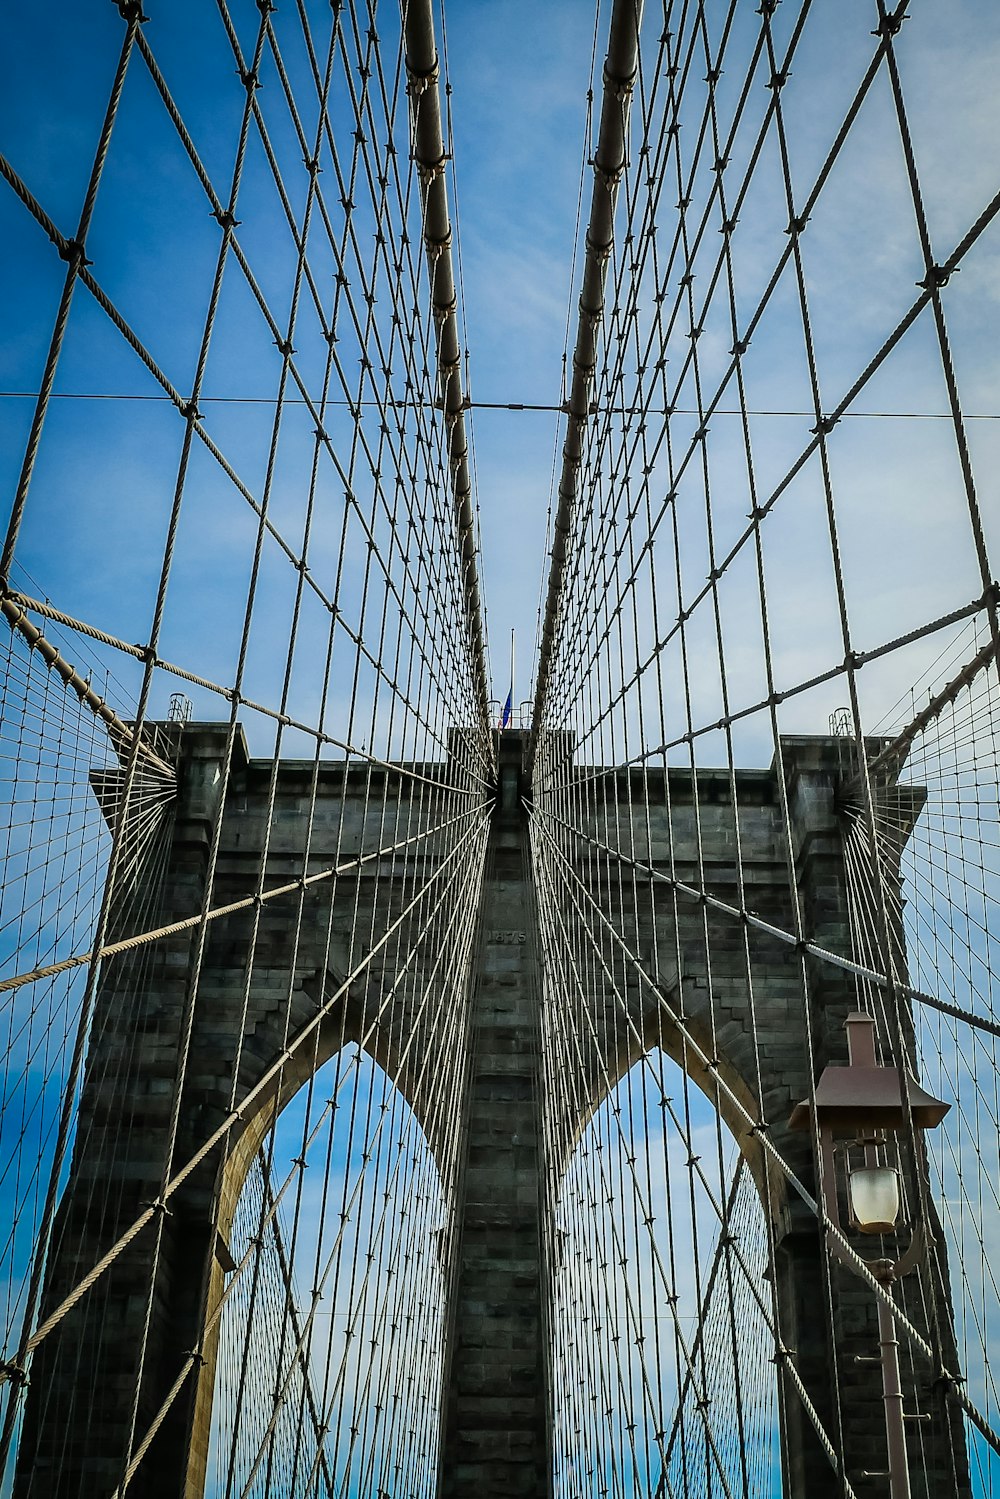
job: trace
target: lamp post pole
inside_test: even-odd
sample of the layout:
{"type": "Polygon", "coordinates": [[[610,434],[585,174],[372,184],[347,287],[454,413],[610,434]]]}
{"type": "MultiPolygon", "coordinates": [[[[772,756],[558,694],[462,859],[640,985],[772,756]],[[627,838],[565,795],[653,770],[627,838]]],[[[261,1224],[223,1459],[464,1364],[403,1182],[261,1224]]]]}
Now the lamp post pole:
{"type": "MultiPolygon", "coordinates": [[[[911,1493],[899,1358],[899,1345],[894,1316],[889,1306],[879,1299],[877,1308],[886,1424],[890,1499],[910,1499],[911,1493]]],[[[896,1265],[887,1260],[878,1262],[871,1268],[891,1296],[896,1265]]]]}
{"type": "MultiPolygon", "coordinates": [[[[835,1142],[864,1144],[864,1168],[846,1173],[853,1228],[862,1233],[882,1235],[895,1232],[900,1208],[899,1172],[879,1162],[879,1147],[887,1146],[887,1137],[902,1128],[904,1091],[914,1126],[920,1131],[937,1126],[951,1106],[927,1093],[912,1077],[878,1063],[875,1048],[875,1019],[863,1011],[847,1016],[848,1066],[829,1064],[816,1082],[814,1120],[810,1102],[798,1104],[789,1122],[792,1128],[812,1129],[822,1163],[824,1209],[830,1222],[840,1231],[835,1142]]],[[[889,1477],[889,1499],[911,1499],[911,1493],[896,1321],[891,1303],[878,1297],[877,1313],[887,1445],[888,1473],[866,1473],[866,1477],[889,1477]]],[[[926,1239],[919,1223],[909,1247],[899,1259],[880,1258],[869,1262],[869,1267],[891,1299],[893,1284],[912,1269],[925,1254],[926,1239]]]]}

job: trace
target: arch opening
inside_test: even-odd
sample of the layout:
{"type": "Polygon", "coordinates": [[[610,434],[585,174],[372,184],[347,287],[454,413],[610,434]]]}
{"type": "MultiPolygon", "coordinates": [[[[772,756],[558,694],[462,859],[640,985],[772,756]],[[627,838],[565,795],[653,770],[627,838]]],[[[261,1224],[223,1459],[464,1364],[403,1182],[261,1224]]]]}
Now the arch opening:
{"type": "Polygon", "coordinates": [[[426,1135],[399,1087],[359,1044],[350,1041],[330,1057],[281,1109],[272,1126],[239,1165],[243,1174],[218,1249],[208,1305],[218,1311],[199,1390],[199,1421],[209,1424],[203,1491],[193,1473],[188,1489],[214,1499],[262,1499],[266,1495],[432,1494],[436,1478],[444,1341],[446,1244],[451,1225],[447,1196],[426,1135]]]}
{"type": "Polygon", "coordinates": [[[552,1337],[554,1408],[554,1495],[559,1499],[586,1494],[781,1494],[779,1419],[767,1224],[755,1177],[723,1118],[665,1051],[654,1047],[636,1061],[594,1110],[578,1138],[554,1195],[552,1337]]]}

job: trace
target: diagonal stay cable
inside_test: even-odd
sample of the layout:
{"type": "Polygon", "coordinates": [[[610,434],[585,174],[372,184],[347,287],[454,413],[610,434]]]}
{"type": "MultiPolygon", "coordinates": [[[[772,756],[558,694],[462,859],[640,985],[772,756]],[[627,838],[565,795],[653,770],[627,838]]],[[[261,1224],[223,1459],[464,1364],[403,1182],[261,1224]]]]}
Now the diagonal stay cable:
{"type": "Polygon", "coordinates": [[[198,914],[137,934],[0,981],[0,993],[5,992],[84,964],[105,959],[192,929],[202,920],[213,921],[337,878],[341,875],[431,836],[472,816],[489,803],[484,803],[433,827],[396,843],[261,892],[210,909],[203,917],[198,914]]]}
{"type": "MultiPolygon", "coordinates": [[[[200,1352],[193,1350],[185,1356],[181,1369],[133,1454],[121,1482],[111,1499],[122,1499],[162,1423],[191,1372],[199,1364],[200,1352]]],[[[280,1072],[300,1044],[321,1022],[323,1018],[346,991],[351,983],[369,963],[375,948],[329,998],[288,1047],[279,1059],[247,1094],[233,1116],[234,1121],[280,1072]]],[[[402,965],[398,970],[380,1008],[386,1008],[425,938],[449,889],[457,877],[457,871],[452,875],[411,946],[402,965]]],[[[220,1137],[225,1125],[219,1128],[212,1137],[173,1179],[161,1195],[160,1203],[164,1204],[168,1193],[173,1191],[220,1137]]],[[[222,1314],[223,1308],[236,1282],[235,1273],[205,1325],[204,1334],[209,1335],[222,1314]]],[[[408,915],[427,890],[430,881],[380,941],[378,948],[387,940],[404,916],[408,915]]],[[[334,1262],[336,1248],[346,1230],[348,1214],[342,1216],[342,1222],[328,1259],[328,1269],[334,1262]]],[[[470,835],[466,835],[441,865],[438,873],[469,840],[470,835]]],[[[315,1300],[303,1326],[304,1333],[310,1328],[318,1304],[315,1300]]],[[[255,1245],[249,1244],[240,1269],[249,1263],[255,1245]]],[[[355,1183],[354,1193],[359,1192],[364,1176],[363,1170],[355,1183]]],[[[470,833],[482,833],[487,825],[485,819],[470,833]]],[[[451,920],[462,917],[462,907],[458,906],[451,920]]],[[[49,1323],[62,1308],[57,1308],[49,1323]]],[[[118,1244],[124,1248],[125,1237],[118,1244]]],[[[387,1116],[383,1115],[378,1130],[387,1116]]],[[[270,1217],[278,1206],[276,1201],[270,1217]]],[[[135,1225],[129,1236],[134,1237],[135,1225]]],[[[37,1333],[34,1342],[41,1340],[37,1333]]]]}
{"type": "MultiPolygon", "coordinates": [[[[717,1064],[705,1052],[688,1030],[686,1024],[664,997],[662,988],[650,974],[594,900],[536,814],[532,813],[532,819],[603,926],[639,979],[652,993],[700,1063],[714,1079],[736,1113],[742,1118],[809,1210],[815,1215],[835,1254],[847,1268],[865,1283],[891,1313],[897,1327],[903,1331],[908,1340],[934,1365],[934,1350],[908,1319],[899,1305],[876,1278],[867,1264],[852,1248],[845,1237],[826,1217],[820,1206],[768,1136],[766,1123],[756,1120],[736,1093],[722,1078],[717,1064]]],[[[994,1451],[1000,1455],[1000,1437],[963,1390],[961,1378],[942,1365],[935,1372],[949,1396],[961,1408],[994,1451]]],[[[857,965],[861,976],[868,976],[862,965],[857,965]]],[[[634,1029],[634,1024],[626,1014],[626,1019],[634,1029]]]]}
{"type": "MultiPolygon", "coordinates": [[[[54,1310],[26,1343],[25,1352],[30,1355],[106,1271],[147,1224],[165,1211],[167,1201],[205,1158],[243,1119],[247,1111],[274,1083],[290,1060],[313,1034],[354,982],[368,969],[409,917],[426,898],[432,887],[471,839],[485,827],[487,819],[480,817],[479,821],[466,831],[428,879],[384,932],[270,1066],[237,1106],[233,1108],[188,1161],[173,1173],[156,1202],[149,1205],[54,1310]]],[[[14,1372],[9,1365],[0,1371],[0,1382],[11,1378],[14,1372]]],[[[479,808],[451,821],[466,821],[485,809],[479,808]]],[[[296,881],[281,891],[286,893],[300,889],[303,881],[296,881]]],[[[225,909],[243,909],[256,898],[225,909]]],[[[445,894],[457,876],[453,873],[445,886],[445,894]]],[[[330,878],[334,871],[322,871],[322,878],[330,878]]],[[[444,899],[443,894],[438,897],[437,906],[444,899]]]]}
{"type": "MultiPolygon", "coordinates": [[[[760,1293],[757,1280],[736,1243],[728,1245],[774,1341],[775,1357],[790,1379],[822,1446],[836,1472],[839,1466],[835,1448],[795,1365],[793,1352],[782,1343],[773,1314],[760,1293]]],[[[723,1236],[728,1232],[728,1210],[717,1198],[698,1158],[692,1152],[692,1165],[707,1199],[719,1221],[723,1236]]],[[[571,894],[571,898],[593,947],[598,962],[611,982],[611,987],[627,1021],[628,1011],[617,984],[609,974],[594,933],[571,894]]],[[[669,1298],[670,1286],[655,1244],[652,1240],[653,1260],[669,1298]]],[[[686,1144],[692,1150],[690,1134],[671,1106],[668,1111],[686,1144]]],[[[692,1360],[697,1350],[697,1342],[690,1352],[684,1350],[687,1367],[685,1378],[694,1383],[692,1360]]],[[[650,1210],[643,1202],[637,1183],[637,1197],[641,1205],[647,1230],[651,1224],[650,1210]]],[[[664,1001],[661,988],[655,986],[658,1005],[672,1015],[670,1008],[664,1001]]],[[[581,998],[584,992],[575,964],[571,961],[581,998]]],[[[564,948],[571,946],[560,915],[564,948]]],[[[609,1096],[612,1090],[611,1080],[602,1066],[609,1096]]],[[[623,1149],[628,1153],[629,1143],[622,1134],[623,1149]]],[[[587,1019],[594,1040],[593,1024],[588,1014],[587,1019]]],[[[704,1395],[699,1393],[699,1409],[704,1401],[704,1395]]],[[[648,1066],[648,1054],[643,1053],[643,1061],[648,1066]]],[[[661,1080],[654,1074],[657,1086],[661,1087],[661,1080]]],[[[848,1485],[848,1494],[854,1499],[853,1491],[848,1485]]],[[[759,1137],[760,1128],[750,1132],[759,1137]]],[[[634,1177],[634,1167],[630,1161],[630,1170],[634,1177]]]]}

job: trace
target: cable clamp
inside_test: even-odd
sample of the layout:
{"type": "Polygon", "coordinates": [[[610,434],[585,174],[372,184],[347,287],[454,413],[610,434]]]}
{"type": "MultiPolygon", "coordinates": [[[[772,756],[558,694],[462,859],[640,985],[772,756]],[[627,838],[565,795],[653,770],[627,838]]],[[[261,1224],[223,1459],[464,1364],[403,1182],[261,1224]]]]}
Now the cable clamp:
{"type": "Polygon", "coordinates": [[[810,429],[811,435],[829,435],[840,420],[839,416],[835,415],[821,417],[816,426],[810,429]]]}
{"type": "Polygon", "coordinates": [[[785,230],[785,234],[791,236],[797,236],[803,232],[809,219],[809,215],[800,215],[791,217],[789,224],[785,230]]]}
{"type": "Polygon", "coordinates": [[[919,289],[930,291],[944,287],[948,282],[953,271],[957,272],[958,267],[952,268],[943,265],[933,264],[928,269],[926,277],[916,283],[919,289]]]}
{"type": "Polygon", "coordinates": [[[162,1197],[149,1200],[140,1201],[140,1207],[144,1208],[151,1209],[155,1215],[162,1217],[172,1216],[172,1211],[162,1197]]]}
{"type": "Polygon", "coordinates": [[[183,405],[180,409],[180,413],[187,419],[191,421],[200,421],[202,418],[202,414],[198,408],[196,402],[192,399],[183,405]]]}
{"type": "Polygon", "coordinates": [[[256,0],[257,8],[264,17],[276,11],[276,7],[271,0],[256,0]]]}
{"type": "Polygon", "coordinates": [[[444,151],[439,158],[425,162],[413,157],[421,184],[425,187],[430,186],[436,178],[445,174],[447,163],[452,159],[450,153],[444,151]]]}
{"type": "Polygon", "coordinates": [[[94,263],[86,257],[83,244],[75,239],[68,239],[57,245],[60,258],[76,270],[80,270],[83,267],[94,263]]]}
{"type": "Polygon", "coordinates": [[[218,209],[212,211],[211,215],[222,228],[226,230],[233,230],[241,223],[230,210],[218,209]]]}
{"type": "Polygon", "coordinates": [[[447,234],[440,238],[436,238],[429,235],[424,236],[425,248],[430,259],[435,261],[446,251],[452,247],[453,237],[450,226],[447,234]]]}
{"type": "Polygon", "coordinates": [[[290,339],[275,339],[274,341],[277,348],[286,359],[290,358],[294,355],[296,351],[292,344],[290,339]]]}
{"type": "Polygon", "coordinates": [[[624,162],[616,168],[603,168],[595,157],[590,159],[589,165],[593,168],[594,173],[610,195],[616,191],[621,181],[625,167],[624,162]]]}
{"type": "Polygon", "coordinates": [[[903,13],[906,6],[900,5],[898,11],[886,13],[880,21],[878,27],[871,32],[872,35],[888,40],[897,35],[901,28],[904,20],[909,18],[903,13]]]}
{"type": "Polygon", "coordinates": [[[113,0],[121,16],[125,21],[140,24],[147,22],[149,18],[142,10],[141,0],[113,0]]]}
{"type": "Polygon", "coordinates": [[[731,234],[735,229],[739,221],[737,215],[723,220],[718,232],[725,235],[731,234]]]}
{"type": "MultiPolygon", "coordinates": [[[[446,303],[434,303],[432,309],[433,316],[437,324],[441,326],[457,313],[457,303],[455,298],[446,303]]],[[[461,365],[461,355],[450,361],[439,361],[439,369],[453,368],[460,369],[461,365]]]]}
{"type": "Polygon", "coordinates": [[[28,1382],[28,1375],[25,1369],[15,1360],[0,1362],[0,1383],[8,1382],[18,1389],[24,1388],[28,1382]]]}
{"type": "Polygon", "coordinates": [[[256,71],[252,69],[248,70],[240,67],[236,71],[244,87],[250,92],[254,91],[260,88],[260,82],[256,71]]]}
{"type": "Polygon", "coordinates": [[[585,305],[581,296],[579,304],[579,311],[580,319],[586,323],[591,331],[596,330],[603,320],[603,307],[596,309],[592,309],[585,305]]]}
{"type": "Polygon", "coordinates": [[[788,69],[784,70],[776,70],[773,74],[766,85],[766,89],[777,92],[783,87],[790,75],[788,69]]]}
{"type": "Polygon", "coordinates": [[[624,104],[633,90],[637,74],[636,68],[627,78],[617,78],[610,74],[605,63],[602,75],[602,81],[606,92],[611,94],[615,99],[624,104]]]}
{"type": "Polygon", "coordinates": [[[438,83],[440,76],[440,70],[436,54],[434,60],[429,69],[425,70],[414,69],[407,57],[405,63],[408,80],[407,91],[412,97],[418,97],[425,92],[427,88],[438,83]]]}
{"type": "Polygon", "coordinates": [[[613,247],[613,240],[603,244],[599,244],[593,241],[588,228],[585,242],[586,250],[602,265],[610,259],[613,247]]]}

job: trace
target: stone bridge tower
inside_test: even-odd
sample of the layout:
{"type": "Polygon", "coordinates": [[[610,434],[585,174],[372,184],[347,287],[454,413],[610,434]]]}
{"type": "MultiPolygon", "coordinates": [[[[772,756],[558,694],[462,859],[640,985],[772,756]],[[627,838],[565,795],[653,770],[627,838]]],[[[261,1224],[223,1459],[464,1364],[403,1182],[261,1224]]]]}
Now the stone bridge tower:
{"type": "MultiPolygon", "coordinates": [[[[214,1377],[215,1346],[201,1337],[206,1312],[220,1296],[227,1230],[246,1171],[274,1114],[345,1040],[359,1040],[391,1075],[420,1119],[423,1101],[409,1060],[435,1039],[408,1013],[362,1036],[349,990],[318,1026],[317,1009],[342,983],[357,932],[372,921],[361,895],[342,910],[306,894],[289,1015],[287,923],[277,903],[261,911],[253,982],[244,993],[241,976],[252,911],[214,922],[202,966],[177,1160],[187,1159],[237,1101],[251,1093],[298,1029],[311,1026],[314,1039],[254,1106],[231,1153],[208,1155],[156,1221],[160,1268],[151,1301],[147,1295],[153,1236],[148,1229],[40,1346],[33,1363],[15,1485],[17,1499],[109,1499],[119,1481],[131,1431],[149,1428],[187,1350],[201,1348],[201,1369],[169,1408],[131,1490],[144,1499],[196,1499],[203,1489],[214,1377]],[[143,1322],[147,1348],[137,1410],[132,1405],[143,1322]],[[238,1053],[243,1061],[235,1080],[225,1061],[238,1053]]],[[[551,1431],[547,1333],[548,1277],[541,1141],[545,1109],[540,1037],[546,990],[529,832],[530,789],[522,771],[523,735],[500,735],[498,784],[486,853],[465,1059],[463,1157],[438,1163],[455,1211],[439,1485],[441,1499],[545,1497],[551,1492],[551,1431]]],[[[92,1033],[76,1149],[60,1213],[42,1314],[58,1303],[157,1192],[191,949],[188,933],[159,943],[150,965],[118,961],[105,968],[92,1033]],[[94,1192],[111,1177],[115,1193],[94,1192]]],[[[786,1127],[810,1080],[798,952],[767,935],[753,934],[759,1097],[739,923],[710,913],[711,996],[701,911],[675,933],[666,907],[639,892],[637,930],[684,955],[681,971],[661,977],[665,994],[695,1035],[706,1035],[709,1002],[715,1003],[717,1066],[807,1185],[815,1182],[810,1142],[786,1127]]],[[[213,829],[222,820],[216,903],[252,890],[273,793],[267,884],[300,872],[309,765],[257,762],[240,745],[228,783],[219,776],[227,729],[205,723],[185,728],[179,754],[179,791],[159,909],[165,923],[201,909],[213,829]]],[[[796,882],[809,936],[834,951],[851,952],[839,785],[840,746],[829,739],[784,740],[796,882]]],[[[772,1171],[770,1197],[778,1247],[772,1270],[785,1339],[818,1414],[833,1431],[832,1351],[821,1308],[823,1251],[817,1221],[772,1171]]],[[[668,808],[678,877],[693,873],[696,788],[707,882],[727,900],[735,893],[729,773],[671,771],[642,783],[649,821],[631,831],[634,858],[665,868],[668,808]]],[[[875,1306],[865,1288],[838,1267],[833,1275],[849,1479],[886,1466],[875,1306]]],[[[789,929],[788,867],[774,769],[737,773],[747,907],[789,929]]],[[[961,1425],[933,1387],[934,1370],[917,1368],[907,1379],[908,1409],[930,1413],[922,1435],[930,1488],[913,1479],[916,1499],[969,1499],[968,1471],[961,1425]]],[[[575,1132],[639,1055],[635,1033],[682,1061],[681,1037],[636,986],[630,1025],[602,1017],[607,1053],[592,1056],[592,1087],[573,1101],[575,1132]]],[[[312,840],[317,862],[348,841],[363,847],[370,767],[322,766],[312,840]]],[[[778,1370],[788,1499],[832,1499],[843,1491],[796,1395],[778,1370]]],[[[811,962],[810,998],[816,1067],[846,1059],[843,1020],[857,1004],[854,981],[831,966],[811,962]]],[[[760,1186],[768,1167],[739,1115],[728,1118],[760,1186]]],[[[627,769],[611,779],[623,810],[632,805],[627,769]]],[[[951,1324],[947,1287],[940,1286],[939,1309],[951,1324]]],[[[425,1113],[430,1148],[444,1151],[425,1113]]],[[[712,1078],[695,1076],[711,1098],[712,1078]]]]}

